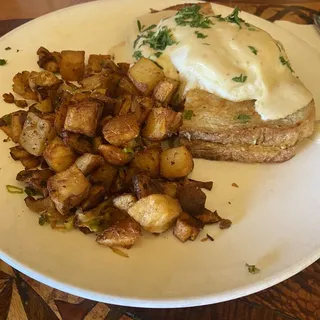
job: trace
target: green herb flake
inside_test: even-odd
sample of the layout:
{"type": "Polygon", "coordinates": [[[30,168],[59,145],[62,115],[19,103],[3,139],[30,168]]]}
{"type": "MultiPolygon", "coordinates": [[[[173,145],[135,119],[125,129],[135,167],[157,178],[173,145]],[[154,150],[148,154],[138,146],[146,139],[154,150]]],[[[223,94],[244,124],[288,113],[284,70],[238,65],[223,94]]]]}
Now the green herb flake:
{"type": "Polygon", "coordinates": [[[29,196],[35,196],[40,194],[35,190],[29,187],[26,187],[24,190],[25,193],[29,196]]]}
{"type": "Polygon", "coordinates": [[[212,17],[215,17],[213,18],[219,19],[217,20],[222,22],[227,20],[221,16],[223,15],[220,14],[212,17]]]}
{"type": "Polygon", "coordinates": [[[141,20],[137,20],[137,26],[140,33],[142,29],[143,28],[140,21],[141,20]]]}
{"type": "Polygon", "coordinates": [[[11,46],[10,48],[9,46],[5,48],[6,51],[11,50],[11,46]]]}
{"type": "Polygon", "coordinates": [[[283,56],[280,56],[279,59],[282,64],[283,65],[288,67],[291,72],[294,72],[288,59],[287,61],[283,56]]]}
{"type": "Polygon", "coordinates": [[[183,118],[186,120],[191,120],[191,119],[193,116],[194,115],[193,110],[184,110],[183,114],[183,118]]]}
{"type": "Polygon", "coordinates": [[[257,55],[258,51],[255,47],[251,46],[248,46],[248,47],[252,52],[253,54],[257,55]]]}
{"type": "Polygon", "coordinates": [[[0,59],[0,66],[6,65],[7,64],[7,60],[3,59],[0,59]]]}
{"type": "Polygon", "coordinates": [[[144,30],[142,31],[145,32],[153,29],[158,26],[156,24],[152,24],[154,25],[151,25],[144,30]]]}
{"type": "Polygon", "coordinates": [[[39,217],[38,224],[39,222],[39,225],[43,226],[44,224],[48,222],[48,218],[46,214],[41,214],[39,217]]]}
{"type": "Polygon", "coordinates": [[[208,36],[198,31],[195,31],[195,33],[197,36],[197,38],[204,39],[208,37],[208,36]]]}
{"type": "Polygon", "coordinates": [[[232,13],[225,18],[225,21],[232,23],[234,23],[238,25],[240,29],[242,28],[241,23],[242,22],[244,22],[244,20],[239,17],[239,13],[242,11],[237,7],[236,6],[232,13]]]}
{"type": "Polygon", "coordinates": [[[157,52],[153,55],[156,56],[158,59],[162,54],[162,52],[157,52]]]}
{"type": "Polygon", "coordinates": [[[241,120],[239,121],[245,122],[249,121],[251,118],[251,116],[245,114],[241,114],[237,116],[236,119],[237,120],[241,120]]]}
{"type": "Polygon", "coordinates": [[[245,265],[248,269],[248,272],[252,274],[256,274],[260,272],[260,269],[258,268],[254,265],[250,265],[246,263],[245,265]]]}
{"type": "Polygon", "coordinates": [[[170,46],[176,43],[172,37],[172,31],[166,26],[164,26],[156,32],[148,32],[148,33],[145,37],[146,39],[142,42],[141,46],[144,45],[148,44],[149,45],[151,49],[158,50],[162,51],[166,49],[167,46],[170,46]]]}
{"type": "Polygon", "coordinates": [[[135,51],[134,51],[133,55],[131,56],[137,60],[140,60],[138,59],[142,58],[142,52],[139,50],[135,51]]]}
{"type": "Polygon", "coordinates": [[[23,194],[23,189],[19,187],[11,185],[6,185],[6,188],[9,193],[14,194],[23,194]]]}
{"type": "Polygon", "coordinates": [[[242,74],[240,76],[232,78],[232,80],[236,82],[243,83],[247,80],[247,76],[246,76],[242,74]]]}
{"type": "Polygon", "coordinates": [[[190,6],[182,8],[178,11],[175,18],[175,22],[176,22],[178,26],[189,26],[192,28],[210,28],[213,23],[212,22],[209,17],[204,16],[200,11],[201,7],[199,5],[195,4],[190,6]]]}
{"type": "Polygon", "coordinates": [[[123,151],[125,153],[134,153],[134,150],[131,148],[123,148],[122,152],[123,151]]]}

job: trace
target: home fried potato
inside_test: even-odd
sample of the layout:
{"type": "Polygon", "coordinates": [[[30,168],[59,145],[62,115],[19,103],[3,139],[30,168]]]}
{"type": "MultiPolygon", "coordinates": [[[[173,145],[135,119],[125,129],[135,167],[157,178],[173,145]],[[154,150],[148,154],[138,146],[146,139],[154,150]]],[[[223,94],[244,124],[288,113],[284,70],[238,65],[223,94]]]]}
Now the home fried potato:
{"type": "Polygon", "coordinates": [[[90,54],[92,55],[89,55],[87,68],[88,68],[95,72],[101,72],[104,66],[107,65],[108,61],[112,58],[111,57],[110,55],[94,54],[90,54]]]}
{"type": "Polygon", "coordinates": [[[132,184],[134,192],[138,199],[140,199],[148,196],[152,194],[160,194],[164,193],[163,187],[161,183],[160,183],[156,180],[152,179],[148,174],[144,173],[140,173],[135,175],[132,177],[132,184]]]}
{"type": "Polygon", "coordinates": [[[90,179],[93,183],[98,184],[102,184],[105,188],[107,193],[109,193],[110,189],[114,182],[117,176],[118,170],[115,166],[110,165],[109,163],[105,163],[104,165],[100,167],[96,170],[90,175],[90,179]]]}
{"type": "Polygon", "coordinates": [[[126,94],[135,95],[133,96],[138,96],[140,93],[138,89],[136,87],[127,76],[126,76],[122,78],[119,83],[118,92],[119,95],[126,94]]]}
{"type": "Polygon", "coordinates": [[[208,224],[212,224],[220,222],[222,219],[218,214],[216,210],[215,211],[211,211],[205,208],[203,212],[199,214],[198,213],[195,217],[204,224],[206,225],[208,224]]]}
{"type": "Polygon", "coordinates": [[[91,139],[83,135],[69,132],[66,131],[62,133],[63,142],[67,145],[71,147],[76,153],[81,155],[87,153],[92,153],[93,151],[93,146],[91,142],[91,139]]]}
{"type": "Polygon", "coordinates": [[[20,146],[15,146],[10,148],[10,153],[11,157],[15,160],[20,160],[24,158],[28,158],[33,156],[23,148],[20,146]]]}
{"type": "Polygon", "coordinates": [[[42,198],[36,199],[31,196],[27,196],[24,200],[28,208],[32,211],[39,214],[47,211],[50,207],[54,207],[54,205],[52,201],[49,196],[45,198],[42,198]]]}
{"type": "Polygon", "coordinates": [[[41,47],[37,50],[37,54],[39,57],[37,64],[38,62],[39,67],[54,73],[59,72],[60,68],[61,53],[57,52],[48,52],[50,51],[43,47],[41,47]]]}
{"type": "Polygon", "coordinates": [[[180,241],[184,243],[188,240],[194,241],[197,237],[200,231],[203,227],[203,225],[198,221],[187,213],[186,212],[182,212],[179,217],[173,229],[173,233],[180,241]]]}
{"type": "Polygon", "coordinates": [[[101,166],[105,164],[104,158],[98,155],[87,153],[85,153],[85,154],[81,156],[75,161],[75,165],[80,169],[82,173],[86,176],[92,172],[92,171],[101,166]]]}
{"type": "Polygon", "coordinates": [[[83,211],[85,211],[93,208],[100,204],[103,201],[106,194],[106,189],[104,185],[100,184],[101,185],[93,185],[90,189],[90,191],[87,199],[86,199],[81,203],[81,207],[83,211]]]}
{"type": "Polygon", "coordinates": [[[11,122],[10,126],[11,128],[11,137],[14,143],[19,143],[20,137],[22,133],[25,122],[27,118],[27,112],[23,111],[16,111],[18,112],[13,112],[11,115],[11,122]]]}
{"type": "Polygon", "coordinates": [[[121,210],[128,211],[130,207],[131,207],[137,202],[137,198],[132,194],[123,194],[118,196],[113,199],[113,205],[117,208],[121,210]]]}
{"type": "Polygon", "coordinates": [[[126,152],[122,149],[114,146],[112,145],[100,145],[98,149],[100,153],[109,164],[117,166],[123,166],[130,162],[133,158],[133,154],[130,152],[126,152]]]}
{"type": "Polygon", "coordinates": [[[23,158],[20,160],[22,165],[28,170],[29,169],[37,168],[41,163],[41,159],[40,157],[30,156],[32,157],[23,158]]]}
{"type": "Polygon", "coordinates": [[[179,86],[179,81],[173,79],[167,78],[166,78],[159,82],[158,83],[154,89],[153,94],[154,99],[164,104],[164,105],[168,105],[171,101],[179,86]]]}
{"type": "Polygon", "coordinates": [[[190,184],[187,184],[180,187],[178,193],[178,197],[183,210],[193,215],[197,215],[203,213],[205,209],[206,195],[200,188],[194,185],[190,184]]]}
{"type": "Polygon", "coordinates": [[[181,178],[186,176],[193,170],[194,164],[193,159],[191,154],[187,148],[183,146],[179,147],[173,148],[163,151],[160,156],[160,172],[162,176],[166,178],[171,179],[181,178]]]}
{"type": "Polygon", "coordinates": [[[19,95],[25,99],[32,100],[38,100],[38,97],[36,93],[32,91],[29,85],[29,82],[30,72],[26,71],[22,71],[24,72],[18,73],[16,74],[13,79],[13,84],[12,88],[15,93],[19,95]]]}
{"type": "Polygon", "coordinates": [[[85,52],[83,51],[76,51],[66,50],[61,52],[60,69],[60,73],[63,79],[67,81],[79,81],[83,78],[84,74],[85,65],[84,62],[85,56],[85,52]]]}
{"type": "Polygon", "coordinates": [[[143,57],[137,61],[128,71],[128,75],[130,79],[139,91],[145,96],[149,96],[152,92],[158,82],[164,79],[164,74],[161,68],[151,60],[143,57]]]}

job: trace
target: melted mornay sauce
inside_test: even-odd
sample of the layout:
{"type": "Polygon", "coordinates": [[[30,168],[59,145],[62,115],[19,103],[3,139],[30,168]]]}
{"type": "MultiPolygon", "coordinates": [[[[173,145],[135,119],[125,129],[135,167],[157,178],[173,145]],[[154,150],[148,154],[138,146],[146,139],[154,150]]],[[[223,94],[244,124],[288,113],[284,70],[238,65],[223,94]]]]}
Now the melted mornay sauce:
{"type": "Polygon", "coordinates": [[[165,11],[157,13],[148,14],[137,19],[146,27],[154,24],[158,25],[151,30],[157,33],[164,27],[170,29],[172,38],[176,43],[165,48],[162,52],[161,56],[157,58],[154,54],[160,51],[151,49],[149,44],[143,44],[144,38],[139,39],[134,49],[134,42],[141,33],[138,29],[136,20],[134,21],[133,32],[125,42],[111,49],[117,61],[135,62],[132,56],[135,51],[141,51],[142,55],[155,61],[162,67],[166,77],[181,80],[180,94],[184,95],[187,91],[196,88],[202,89],[231,101],[255,100],[255,109],[264,120],[269,120],[283,118],[306,106],[312,99],[312,95],[309,91],[290,69],[288,58],[282,45],[271,37],[268,33],[254,26],[241,22],[241,29],[238,24],[224,21],[211,17],[213,24],[208,28],[192,28],[188,26],[178,26],[175,20],[176,11],[165,11]],[[202,33],[206,38],[198,38],[196,32],[202,33]],[[234,81],[240,77],[245,82],[234,81]]]}

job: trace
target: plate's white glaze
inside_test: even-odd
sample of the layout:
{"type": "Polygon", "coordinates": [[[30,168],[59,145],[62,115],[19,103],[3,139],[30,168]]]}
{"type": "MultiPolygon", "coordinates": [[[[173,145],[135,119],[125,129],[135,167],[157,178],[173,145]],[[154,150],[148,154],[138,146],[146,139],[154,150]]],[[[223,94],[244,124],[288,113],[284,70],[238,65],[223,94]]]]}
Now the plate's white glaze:
{"type": "MultiPolygon", "coordinates": [[[[22,195],[13,195],[6,192],[5,184],[16,184],[15,175],[22,167],[10,159],[8,149],[12,144],[1,142],[0,171],[0,257],[21,271],[42,282],[62,290],[88,298],[112,303],[136,306],[166,307],[192,306],[223,301],[253,293],[275,284],[295,274],[320,257],[320,197],[320,171],[318,167],[320,156],[320,134],[316,133],[314,137],[303,143],[297,156],[287,163],[274,165],[253,165],[197,160],[192,176],[199,180],[214,180],[214,188],[208,195],[208,208],[217,209],[222,216],[233,220],[233,225],[229,230],[221,231],[215,226],[206,227],[197,241],[182,244],[169,233],[157,237],[147,235],[129,251],[130,258],[126,259],[115,254],[109,249],[96,244],[93,237],[78,232],[62,233],[38,225],[37,216],[26,209],[22,195]],[[256,275],[249,274],[245,266],[245,262],[257,265],[262,271],[256,275]],[[207,232],[214,237],[215,241],[200,242],[207,232]],[[233,182],[238,184],[239,188],[230,187],[233,182]]],[[[35,20],[17,29],[0,39],[0,57],[8,60],[8,65],[0,68],[0,83],[1,93],[10,91],[12,76],[20,70],[37,70],[35,49],[42,45],[52,50],[71,49],[84,49],[87,53],[102,53],[125,37],[127,26],[132,19],[148,11],[150,7],[158,8],[159,1],[127,0],[113,0],[86,4],[53,13],[35,20]],[[8,46],[12,47],[11,52],[3,49],[8,46]]],[[[295,71],[314,94],[318,107],[320,107],[320,93],[317,87],[320,82],[320,55],[295,37],[278,27],[256,17],[243,13],[243,18],[269,32],[285,45],[295,71]]],[[[14,110],[10,105],[0,102],[1,114],[14,110]]],[[[224,15],[229,13],[230,9],[214,5],[215,11],[224,15]]],[[[180,2],[172,0],[161,1],[163,7],[180,2]]],[[[1,133],[1,141],[5,136],[1,133]]]]}

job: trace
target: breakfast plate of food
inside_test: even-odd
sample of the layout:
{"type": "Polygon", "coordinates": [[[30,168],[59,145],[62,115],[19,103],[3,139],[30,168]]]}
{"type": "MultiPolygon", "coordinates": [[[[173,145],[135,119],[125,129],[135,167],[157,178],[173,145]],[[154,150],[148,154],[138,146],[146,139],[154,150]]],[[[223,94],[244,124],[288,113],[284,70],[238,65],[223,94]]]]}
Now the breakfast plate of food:
{"type": "Polygon", "coordinates": [[[230,300],[267,288],[297,273],[320,257],[319,210],[320,173],[316,169],[320,155],[318,117],[320,105],[319,80],[320,54],[301,40],[275,25],[234,8],[207,3],[166,0],[159,5],[157,1],[108,0],[79,5],[43,16],[14,30],[0,39],[1,129],[0,175],[3,189],[1,193],[0,258],[31,277],[64,291],[91,299],[130,306],[163,307],[194,306],[230,300]]]}

